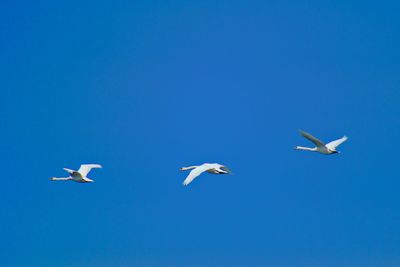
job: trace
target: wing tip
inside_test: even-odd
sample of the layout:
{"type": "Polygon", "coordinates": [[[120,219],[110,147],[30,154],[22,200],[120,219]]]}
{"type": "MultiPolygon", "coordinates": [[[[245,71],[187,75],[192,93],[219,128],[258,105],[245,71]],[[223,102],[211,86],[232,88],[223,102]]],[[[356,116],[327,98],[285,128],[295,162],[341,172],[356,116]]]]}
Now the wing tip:
{"type": "Polygon", "coordinates": [[[309,133],[301,129],[299,129],[300,136],[301,134],[304,138],[306,135],[309,135],[309,133]]]}
{"type": "Polygon", "coordinates": [[[84,163],[86,164],[81,164],[81,166],[90,166],[94,167],[95,166],[100,168],[104,167],[100,164],[90,163],[84,163]]]}

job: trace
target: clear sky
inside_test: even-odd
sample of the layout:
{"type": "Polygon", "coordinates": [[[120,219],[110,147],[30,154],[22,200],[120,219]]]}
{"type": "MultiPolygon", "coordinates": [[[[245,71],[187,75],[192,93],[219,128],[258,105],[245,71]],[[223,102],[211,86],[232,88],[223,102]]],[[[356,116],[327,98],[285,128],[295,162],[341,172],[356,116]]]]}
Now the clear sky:
{"type": "Polygon", "coordinates": [[[0,265],[4,267],[40,266],[45,267],[209,266],[344,267],[400,267],[400,177],[398,152],[400,145],[400,5],[398,1],[317,1],[213,0],[191,1],[154,0],[132,1],[17,1],[2,1],[0,8],[0,86],[1,150],[2,182],[0,188],[0,265]],[[298,134],[298,129],[305,129],[326,142],[347,135],[350,139],[339,148],[343,153],[330,156],[292,150],[295,145],[312,145],[298,134]],[[179,171],[182,166],[200,164],[204,162],[216,162],[227,165],[235,174],[230,176],[204,174],[186,188],[181,184],[187,174],[179,171]],[[100,163],[104,168],[89,173],[95,183],[51,182],[48,177],[65,175],[63,167],[77,169],[81,163],[100,163]]]}

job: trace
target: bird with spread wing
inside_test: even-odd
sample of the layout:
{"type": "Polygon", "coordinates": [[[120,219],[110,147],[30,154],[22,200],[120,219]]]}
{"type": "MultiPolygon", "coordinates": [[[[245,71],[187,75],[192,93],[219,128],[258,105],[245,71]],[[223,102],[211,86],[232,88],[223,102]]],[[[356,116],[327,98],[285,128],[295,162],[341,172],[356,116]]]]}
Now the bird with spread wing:
{"type": "Polygon", "coordinates": [[[102,166],[98,164],[82,164],[79,169],[78,171],[72,170],[67,168],[63,168],[63,170],[64,170],[70,174],[70,176],[66,177],[59,178],[55,177],[50,178],[50,180],[55,181],[61,181],[70,180],[81,183],[88,183],[93,182],[95,181],[87,177],[88,173],[92,170],[90,169],[98,168],[102,168],[102,166]]]}
{"type": "Polygon", "coordinates": [[[231,172],[226,166],[216,163],[205,163],[199,166],[195,166],[183,167],[179,169],[182,171],[191,170],[189,174],[185,180],[184,179],[183,185],[187,186],[189,184],[197,177],[204,172],[207,172],[213,174],[231,174],[231,172]]]}
{"type": "Polygon", "coordinates": [[[298,146],[294,148],[298,150],[303,150],[317,152],[324,154],[332,154],[339,153],[341,152],[337,151],[337,147],[347,140],[348,138],[347,136],[343,136],[342,138],[335,140],[326,144],[320,140],[308,133],[301,130],[300,129],[300,134],[307,139],[316,145],[317,146],[313,148],[298,146]]]}

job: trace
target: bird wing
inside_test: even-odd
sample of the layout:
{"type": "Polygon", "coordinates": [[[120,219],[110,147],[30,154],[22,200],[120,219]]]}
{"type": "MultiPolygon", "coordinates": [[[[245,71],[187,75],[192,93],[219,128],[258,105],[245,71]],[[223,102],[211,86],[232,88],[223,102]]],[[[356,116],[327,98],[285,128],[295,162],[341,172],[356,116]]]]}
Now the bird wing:
{"type": "Polygon", "coordinates": [[[185,180],[184,179],[183,185],[185,185],[185,186],[189,184],[197,177],[202,173],[210,169],[211,168],[208,164],[204,164],[202,165],[197,167],[191,171],[185,180]]]}
{"type": "Polygon", "coordinates": [[[343,136],[342,138],[335,140],[327,144],[326,145],[327,148],[333,150],[337,149],[335,148],[337,147],[347,140],[348,138],[347,136],[343,136]]]}
{"type": "Polygon", "coordinates": [[[82,164],[79,169],[78,172],[83,176],[81,177],[86,177],[88,173],[89,173],[91,169],[96,168],[102,168],[102,166],[98,164],[82,164]]]}
{"type": "Polygon", "coordinates": [[[318,147],[325,146],[325,144],[320,140],[308,133],[301,130],[300,129],[300,134],[307,139],[313,143],[318,147]]]}

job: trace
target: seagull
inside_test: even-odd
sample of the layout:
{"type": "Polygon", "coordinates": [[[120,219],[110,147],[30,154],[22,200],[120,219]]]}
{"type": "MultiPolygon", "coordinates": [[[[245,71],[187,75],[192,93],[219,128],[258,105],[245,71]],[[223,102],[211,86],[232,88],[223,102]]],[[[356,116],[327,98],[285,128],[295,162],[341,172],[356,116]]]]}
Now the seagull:
{"type": "Polygon", "coordinates": [[[50,178],[50,180],[55,181],[71,180],[76,182],[83,183],[90,183],[95,181],[87,177],[87,175],[90,171],[91,169],[96,168],[102,168],[102,166],[98,164],[82,164],[79,169],[78,171],[72,170],[67,168],[63,168],[63,170],[67,171],[70,175],[69,177],[58,178],[54,177],[50,178]]]}
{"type": "Polygon", "coordinates": [[[192,170],[182,184],[186,186],[189,184],[198,176],[204,172],[207,172],[213,174],[231,174],[231,172],[226,166],[216,163],[205,163],[199,166],[194,166],[184,167],[180,168],[181,171],[192,170]]]}
{"type": "Polygon", "coordinates": [[[324,154],[330,154],[341,153],[335,149],[337,148],[337,147],[348,139],[348,137],[344,136],[341,138],[326,144],[321,141],[310,134],[301,130],[300,129],[300,134],[304,137],[309,140],[317,146],[313,148],[312,148],[297,146],[296,145],[295,149],[300,150],[305,150],[317,152],[324,154]]]}

